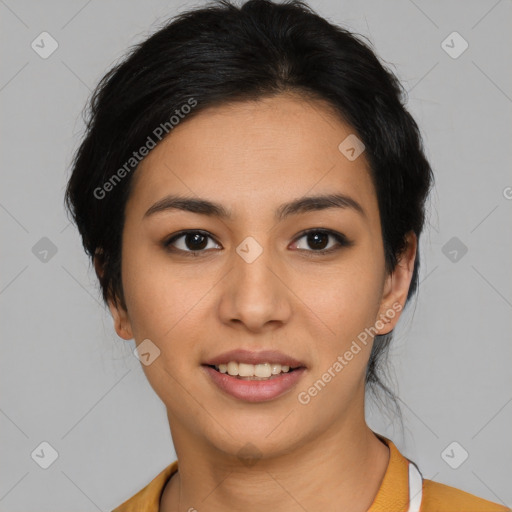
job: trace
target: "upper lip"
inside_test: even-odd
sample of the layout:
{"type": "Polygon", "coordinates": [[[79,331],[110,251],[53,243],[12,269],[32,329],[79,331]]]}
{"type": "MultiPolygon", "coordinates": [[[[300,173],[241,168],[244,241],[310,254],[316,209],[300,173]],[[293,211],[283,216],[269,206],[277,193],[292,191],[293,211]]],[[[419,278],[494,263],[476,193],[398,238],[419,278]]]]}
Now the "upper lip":
{"type": "Polygon", "coordinates": [[[305,364],[283,353],[273,350],[265,350],[256,352],[240,349],[222,353],[210,359],[203,363],[205,365],[215,365],[226,364],[231,361],[234,361],[239,363],[252,364],[275,363],[288,366],[292,368],[305,367],[305,364]]]}

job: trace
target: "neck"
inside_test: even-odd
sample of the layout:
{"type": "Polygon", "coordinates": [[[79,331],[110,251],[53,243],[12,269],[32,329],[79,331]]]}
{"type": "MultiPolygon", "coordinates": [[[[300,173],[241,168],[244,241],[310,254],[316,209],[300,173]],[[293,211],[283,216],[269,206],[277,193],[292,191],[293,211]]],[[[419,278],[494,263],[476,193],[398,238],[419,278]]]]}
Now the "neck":
{"type": "Polygon", "coordinates": [[[179,470],[168,482],[164,490],[160,504],[160,512],[187,512],[197,510],[201,512],[225,512],[235,510],[250,512],[268,509],[277,512],[308,510],[366,512],[376,496],[389,462],[389,449],[367,426],[363,419],[362,424],[334,429],[288,453],[274,458],[262,458],[251,464],[202,444],[187,431],[172,426],[173,438],[178,456],[179,470]]]}

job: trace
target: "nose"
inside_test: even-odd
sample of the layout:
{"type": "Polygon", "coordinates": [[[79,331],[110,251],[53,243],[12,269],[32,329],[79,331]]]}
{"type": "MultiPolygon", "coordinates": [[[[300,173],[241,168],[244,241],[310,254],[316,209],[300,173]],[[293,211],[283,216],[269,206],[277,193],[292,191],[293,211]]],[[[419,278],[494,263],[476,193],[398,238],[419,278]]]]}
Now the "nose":
{"type": "Polygon", "coordinates": [[[219,308],[219,312],[222,322],[232,326],[237,324],[252,332],[258,332],[274,329],[288,322],[292,312],[292,305],[291,301],[293,294],[286,284],[286,269],[280,265],[272,251],[250,239],[247,244],[240,244],[237,251],[233,251],[230,262],[232,269],[223,281],[223,285],[219,308]]]}

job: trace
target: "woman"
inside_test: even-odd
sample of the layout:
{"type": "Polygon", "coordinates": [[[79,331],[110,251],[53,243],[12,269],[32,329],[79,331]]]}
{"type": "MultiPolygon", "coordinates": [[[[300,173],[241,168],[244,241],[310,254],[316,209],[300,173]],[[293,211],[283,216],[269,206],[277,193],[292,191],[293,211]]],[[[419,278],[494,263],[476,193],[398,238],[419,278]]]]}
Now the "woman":
{"type": "Polygon", "coordinates": [[[136,340],[137,352],[151,385],[165,405],[178,459],[115,511],[269,511],[503,511],[507,508],[423,478],[417,467],[400,454],[392,442],[368,428],[364,414],[365,389],[386,389],[377,372],[403,308],[416,289],[418,277],[418,241],[423,228],[425,201],[433,180],[416,123],[403,106],[401,85],[359,38],[319,17],[302,2],[276,4],[263,0],[250,0],[239,9],[226,1],[182,14],[135,49],[104,77],[93,96],[86,136],[76,155],[66,199],[95,268],[119,337],[136,340]]]}

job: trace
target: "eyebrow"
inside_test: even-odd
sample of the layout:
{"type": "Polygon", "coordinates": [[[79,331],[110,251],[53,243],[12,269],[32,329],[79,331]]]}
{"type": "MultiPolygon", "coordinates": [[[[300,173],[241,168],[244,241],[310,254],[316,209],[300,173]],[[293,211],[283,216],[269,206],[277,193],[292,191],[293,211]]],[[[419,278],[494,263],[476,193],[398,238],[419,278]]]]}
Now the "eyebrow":
{"type": "MultiPolygon", "coordinates": [[[[275,212],[275,219],[281,221],[291,216],[312,211],[319,211],[333,208],[346,209],[351,209],[363,216],[366,215],[364,210],[358,202],[349,196],[342,194],[329,194],[322,195],[302,197],[281,205],[275,212]]],[[[180,210],[219,218],[227,220],[233,220],[233,213],[220,204],[212,201],[200,198],[169,195],[154,203],[145,213],[144,219],[157,213],[164,212],[171,210],[180,210]]]]}

